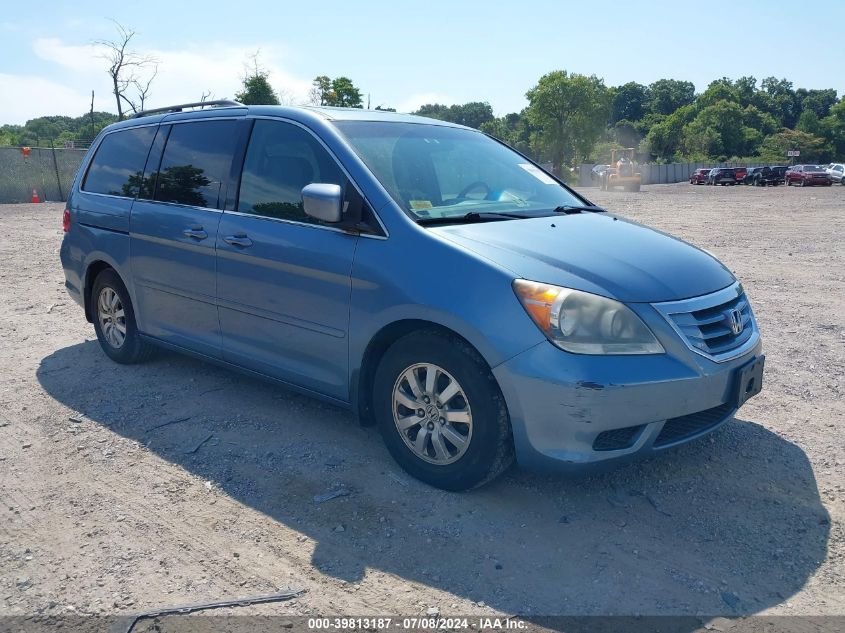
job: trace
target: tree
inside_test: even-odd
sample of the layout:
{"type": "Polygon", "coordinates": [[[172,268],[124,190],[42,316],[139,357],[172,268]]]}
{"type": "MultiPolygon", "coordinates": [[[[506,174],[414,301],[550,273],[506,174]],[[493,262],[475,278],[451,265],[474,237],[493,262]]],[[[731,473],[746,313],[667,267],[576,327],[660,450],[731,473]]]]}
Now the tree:
{"type": "Polygon", "coordinates": [[[647,106],[650,96],[649,90],[647,86],[634,82],[630,82],[615,88],[611,112],[611,124],[615,124],[623,120],[634,122],[638,121],[644,117],[648,111],[647,106]]]}
{"type": "Polygon", "coordinates": [[[818,90],[814,89],[808,90],[802,89],[798,89],[795,94],[801,101],[801,106],[802,112],[811,111],[820,119],[829,115],[832,106],[837,103],[837,93],[835,89],[830,89],[818,90]]]}
{"type": "Polygon", "coordinates": [[[427,104],[420,107],[414,114],[451,122],[481,130],[482,125],[495,119],[492,108],[488,102],[470,102],[465,104],[448,106],[440,104],[427,104]]]}
{"type": "Polygon", "coordinates": [[[278,96],[269,83],[269,73],[260,67],[258,59],[259,53],[257,52],[251,56],[252,63],[251,68],[246,65],[244,76],[242,80],[242,91],[235,94],[235,99],[240,102],[246,105],[279,105],[280,103],[278,96]]]}
{"type": "Polygon", "coordinates": [[[650,98],[649,103],[649,108],[652,112],[665,115],[669,115],[676,111],[680,107],[693,103],[695,99],[695,86],[691,82],[668,79],[661,79],[651,84],[649,87],[650,98]]]}
{"type": "Polygon", "coordinates": [[[555,71],[542,76],[536,86],[526,93],[529,104],[527,111],[528,122],[535,130],[532,136],[532,145],[537,153],[551,160],[555,171],[560,175],[563,167],[571,164],[576,159],[586,159],[605,128],[611,110],[611,94],[603,81],[594,75],[569,74],[565,71],[555,71]]]}
{"type": "Polygon", "coordinates": [[[329,105],[331,89],[331,79],[327,76],[322,75],[317,77],[313,80],[310,94],[311,102],[316,105],[329,105]]]}
{"type": "Polygon", "coordinates": [[[767,136],[763,141],[760,148],[760,156],[763,160],[771,162],[782,162],[786,159],[787,151],[796,149],[801,152],[801,160],[809,162],[828,160],[831,154],[830,147],[826,139],[799,131],[787,129],[783,130],[774,134],[767,136]]]}
{"type": "Polygon", "coordinates": [[[821,122],[826,138],[830,138],[834,150],[837,156],[845,156],[845,96],[837,103],[831,107],[829,116],[825,117],[821,122]]]}
{"type": "Polygon", "coordinates": [[[819,117],[813,110],[804,110],[800,116],[794,129],[808,134],[820,136],[823,132],[819,117]]]}
{"type": "Polygon", "coordinates": [[[138,112],[143,106],[149,95],[151,84],[157,73],[158,68],[157,61],[154,57],[140,55],[130,48],[130,44],[137,32],[114,21],[118,33],[117,40],[99,40],[94,43],[105,49],[102,58],[108,62],[109,66],[107,71],[112,81],[112,89],[116,104],[119,121],[124,118],[124,103],[134,112],[138,112]],[[140,77],[139,72],[151,66],[155,68],[147,80],[140,77]]]}
{"type": "Polygon", "coordinates": [[[673,158],[681,148],[683,127],[695,117],[696,111],[694,104],[688,104],[676,110],[669,116],[652,125],[644,140],[644,149],[659,159],[669,160],[673,158]]]}
{"type": "Polygon", "coordinates": [[[703,108],[692,121],[683,128],[682,148],[687,155],[711,157],[718,156],[740,156],[745,154],[745,135],[742,123],[742,110],[737,102],[722,100],[703,108]]]}
{"type": "Polygon", "coordinates": [[[763,103],[759,107],[776,117],[783,127],[793,128],[800,114],[800,102],[793,88],[793,84],[785,79],[778,79],[774,77],[766,77],[761,84],[763,91],[761,96],[763,103]]]}
{"type": "Polygon", "coordinates": [[[332,92],[334,96],[334,102],[329,104],[340,107],[362,108],[362,98],[360,90],[354,85],[351,79],[342,76],[337,78],[332,81],[332,92]]]}
{"type": "Polygon", "coordinates": [[[531,134],[531,128],[528,122],[525,110],[520,113],[511,113],[499,118],[495,118],[482,123],[480,129],[487,134],[504,142],[525,154],[531,154],[531,148],[530,144],[531,134]]]}
{"type": "Polygon", "coordinates": [[[311,100],[315,105],[363,108],[361,92],[349,78],[343,76],[332,79],[324,75],[316,77],[312,83],[311,100]]]}

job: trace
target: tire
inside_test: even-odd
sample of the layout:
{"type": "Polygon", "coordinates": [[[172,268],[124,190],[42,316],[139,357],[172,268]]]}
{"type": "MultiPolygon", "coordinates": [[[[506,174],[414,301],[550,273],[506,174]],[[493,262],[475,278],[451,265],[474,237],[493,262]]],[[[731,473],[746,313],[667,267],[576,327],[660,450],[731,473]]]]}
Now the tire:
{"type": "Polygon", "coordinates": [[[805,187],[806,185],[806,183],[804,179],[802,178],[800,182],[800,187],[805,187]]]}
{"type": "Polygon", "coordinates": [[[130,364],[142,362],[148,359],[154,350],[152,346],[141,339],[137,329],[133,308],[129,294],[119,275],[112,268],[101,272],[94,281],[90,298],[90,312],[93,317],[96,334],[101,347],[105,354],[114,361],[123,364],[130,364]]]}
{"type": "Polygon", "coordinates": [[[384,354],[375,373],[372,397],[374,414],[387,448],[399,465],[412,476],[434,487],[452,491],[462,491],[483,485],[505,471],[513,461],[513,444],[508,413],[503,396],[490,370],[475,350],[465,342],[435,330],[421,330],[407,335],[396,341],[384,354]],[[438,402],[437,395],[453,392],[445,403],[438,402]],[[466,440],[466,444],[450,441],[456,434],[466,440]],[[415,448],[422,432],[426,432],[421,447],[415,448]],[[407,424],[404,431],[399,429],[402,420],[407,424]],[[416,385],[412,387],[411,376],[415,376],[416,385]],[[444,419],[454,416],[451,424],[444,419]],[[433,387],[428,376],[434,376],[433,387]],[[417,409],[406,406],[405,401],[417,409]]]}

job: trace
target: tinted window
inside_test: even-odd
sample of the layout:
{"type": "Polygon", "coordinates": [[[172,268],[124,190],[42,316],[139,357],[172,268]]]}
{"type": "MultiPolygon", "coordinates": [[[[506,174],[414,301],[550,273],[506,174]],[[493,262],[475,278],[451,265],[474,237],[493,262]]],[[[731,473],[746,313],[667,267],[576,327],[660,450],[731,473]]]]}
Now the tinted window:
{"type": "Polygon", "coordinates": [[[305,214],[301,199],[301,188],[312,183],[324,183],[337,184],[345,188],[346,178],[334,160],[323,147],[311,134],[295,125],[276,121],[259,120],[255,123],[246,155],[239,194],[238,211],[246,213],[312,223],[318,222],[305,214]]]}
{"type": "Polygon", "coordinates": [[[155,200],[202,207],[219,208],[225,197],[225,190],[236,144],[238,131],[237,121],[205,121],[173,125],[165,147],[157,179],[155,200]]]}
{"type": "Polygon", "coordinates": [[[82,189],[88,192],[130,197],[136,197],[142,180],[145,162],[156,130],[155,125],[112,132],[104,137],[97,150],[86,176],[82,189]]]}

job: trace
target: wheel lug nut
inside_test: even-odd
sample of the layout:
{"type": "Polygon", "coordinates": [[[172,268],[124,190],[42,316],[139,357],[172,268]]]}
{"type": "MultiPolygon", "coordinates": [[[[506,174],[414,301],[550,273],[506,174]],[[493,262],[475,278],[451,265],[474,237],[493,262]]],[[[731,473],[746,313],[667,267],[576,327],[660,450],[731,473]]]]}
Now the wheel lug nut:
{"type": "Polygon", "coordinates": [[[423,399],[426,404],[429,404],[430,402],[430,398],[427,396],[426,395],[423,399]]]}
{"type": "Polygon", "coordinates": [[[418,417],[424,417],[424,413],[423,409],[418,409],[417,412],[418,417]]]}
{"type": "Polygon", "coordinates": [[[441,425],[445,425],[446,421],[446,419],[442,417],[441,416],[440,420],[439,420],[441,425]]]}

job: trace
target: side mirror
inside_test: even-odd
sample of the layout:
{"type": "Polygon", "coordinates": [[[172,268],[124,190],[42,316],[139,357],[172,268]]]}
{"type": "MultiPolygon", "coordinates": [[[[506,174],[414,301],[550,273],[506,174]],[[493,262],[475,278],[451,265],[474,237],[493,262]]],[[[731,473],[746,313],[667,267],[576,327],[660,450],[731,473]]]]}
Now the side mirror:
{"type": "Polygon", "coordinates": [[[307,215],[319,220],[330,223],[339,223],[342,218],[342,191],[340,185],[323,183],[312,183],[304,187],[301,192],[304,210],[307,215]]]}

